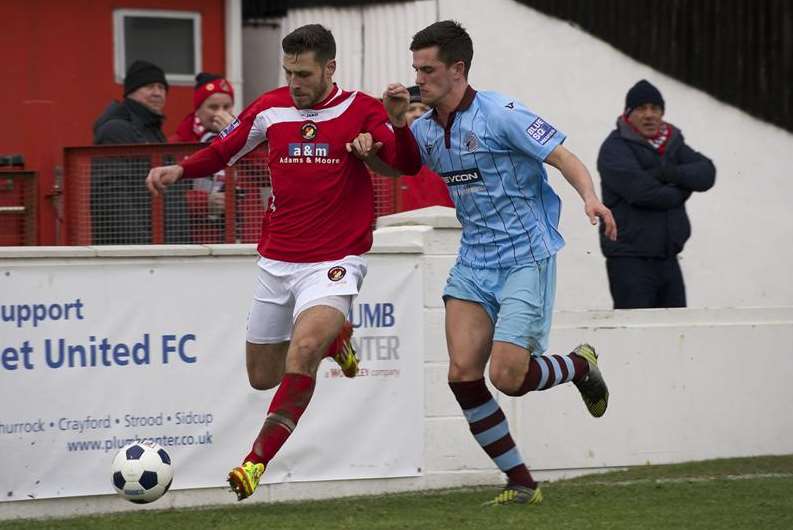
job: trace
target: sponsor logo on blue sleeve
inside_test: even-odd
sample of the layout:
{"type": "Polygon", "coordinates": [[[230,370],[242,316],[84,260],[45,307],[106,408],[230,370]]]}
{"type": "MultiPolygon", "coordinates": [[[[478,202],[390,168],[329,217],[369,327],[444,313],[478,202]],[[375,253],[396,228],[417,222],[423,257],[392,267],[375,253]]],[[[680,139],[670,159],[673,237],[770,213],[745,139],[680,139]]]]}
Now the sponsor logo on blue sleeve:
{"type": "Polygon", "coordinates": [[[238,118],[234,118],[226,127],[219,132],[218,136],[222,139],[227,136],[241,124],[238,118]]]}
{"type": "Polygon", "coordinates": [[[527,129],[526,131],[532,139],[541,145],[544,145],[556,134],[557,130],[552,126],[540,118],[538,116],[534,121],[527,129]]]}

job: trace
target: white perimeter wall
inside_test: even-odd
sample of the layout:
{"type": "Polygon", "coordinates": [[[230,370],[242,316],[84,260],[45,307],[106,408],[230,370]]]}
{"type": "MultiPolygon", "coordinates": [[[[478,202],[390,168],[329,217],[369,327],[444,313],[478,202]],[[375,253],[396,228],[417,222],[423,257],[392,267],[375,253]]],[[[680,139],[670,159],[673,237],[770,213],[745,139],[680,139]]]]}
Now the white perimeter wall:
{"type": "MultiPolygon", "coordinates": [[[[603,311],[557,311],[549,349],[563,354],[582,341],[591,341],[601,354],[603,370],[611,391],[611,402],[605,418],[591,419],[572,384],[516,399],[495,393],[510,422],[513,435],[527,463],[541,481],[621,466],[677,462],[708,458],[793,453],[793,418],[788,410],[793,398],[793,387],[789,382],[793,367],[793,306],[776,308],[603,311]]],[[[501,475],[475,442],[446,384],[447,361],[441,295],[448,269],[454,261],[460,231],[450,209],[437,207],[384,218],[383,224],[412,224],[417,226],[393,226],[376,230],[373,254],[408,257],[417,264],[423,278],[424,350],[416,353],[424,358],[424,475],[413,478],[354,480],[263,485],[249,502],[258,503],[470,485],[500,483],[501,475]]],[[[0,268],[27,259],[65,260],[94,256],[111,268],[118,256],[126,267],[140,255],[142,267],[149,267],[150,259],[175,260],[190,268],[189,257],[167,257],[170,250],[197,257],[196,283],[217,282],[230,260],[255,259],[254,247],[219,246],[201,252],[199,247],[108,247],[98,253],[93,248],[0,248],[0,268]]],[[[0,518],[64,516],[92,513],[236,503],[231,494],[219,488],[173,491],[153,505],[141,507],[130,504],[114,495],[1,503],[0,518]]],[[[250,293],[239,290],[240,307],[248,304],[250,293]]],[[[208,306],[189,309],[202,312],[213,310],[208,306]]]]}
{"type": "MultiPolygon", "coordinates": [[[[786,411],[793,400],[793,388],[788,382],[793,369],[793,305],[777,308],[556,311],[548,351],[565,354],[582,342],[591,342],[601,355],[601,365],[611,393],[609,410],[602,419],[591,418],[572,385],[515,399],[495,392],[509,419],[512,432],[530,468],[540,470],[539,477],[569,476],[583,471],[648,463],[658,464],[710,458],[793,453],[793,417],[786,411]]],[[[427,477],[465,483],[491,476],[492,464],[473,440],[446,383],[447,365],[442,292],[449,269],[455,261],[459,234],[451,209],[436,207],[381,218],[375,240],[382,248],[411,238],[425,250],[425,388],[427,477]]],[[[558,283],[562,287],[568,278],[560,276],[558,283]]]]}
{"type": "MultiPolygon", "coordinates": [[[[462,22],[473,38],[475,51],[470,80],[476,89],[500,91],[512,95],[569,135],[566,145],[589,167],[599,191],[596,163],[598,150],[622,110],[627,89],[644,77],[659,87],[667,103],[667,119],[681,128],[689,144],[713,160],[718,170],[715,188],[706,193],[696,194],[687,202],[694,233],[681,257],[691,307],[779,306],[793,304],[793,210],[787,203],[793,195],[793,135],[761,121],[631,59],[606,44],[563,21],[547,17],[512,0],[493,0],[486,3],[472,0],[425,0],[412,3],[339,9],[327,8],[292,10],[282,22],[283,35],[302,24],[319,22],[332,29],[338,42],[338,81],[344,86],[380,95],[387,81],[413,82],[409,44],[414,33],[437,19],[453,18],[462,22]]],[[[604,264],[596,234],[583,215],[581,202],[559,173],[549,167],[552,183],[563,200],[561,227],[569,246],[558,257],[560,283],[556,300],[558,309],[602,309],[611,307],[604,264]]]]}

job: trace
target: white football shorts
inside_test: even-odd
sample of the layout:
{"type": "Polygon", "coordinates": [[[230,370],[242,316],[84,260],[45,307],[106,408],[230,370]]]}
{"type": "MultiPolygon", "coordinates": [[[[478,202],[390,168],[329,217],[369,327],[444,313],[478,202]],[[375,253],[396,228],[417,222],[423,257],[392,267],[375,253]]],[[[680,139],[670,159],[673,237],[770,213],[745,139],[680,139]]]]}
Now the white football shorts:
{"type": "Polygon", "coordinates": [[[290,339],[294,322],[302,311],[317,305],[327,305],[337,308],[346,316],[349,312],[353,299],[358,293],[367,271],[366,261],[362,256],[350,255],[339,260],[313,263],[295,263],[279,261],[261,257],[258,261],[258,271],[253,302],[248,316],[246,341],[257,344],[271,344],[284,342],[290,339]]]}

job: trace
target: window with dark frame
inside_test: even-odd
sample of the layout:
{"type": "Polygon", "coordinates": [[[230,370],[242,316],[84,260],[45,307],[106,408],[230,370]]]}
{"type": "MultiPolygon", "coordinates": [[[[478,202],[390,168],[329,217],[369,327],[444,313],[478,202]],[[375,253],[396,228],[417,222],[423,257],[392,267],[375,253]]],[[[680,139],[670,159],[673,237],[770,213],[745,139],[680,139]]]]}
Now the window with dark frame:
{"type": "Polygon", "coordinates": [[[193,12],[119,9],[114,12],[115,77],[117,82],[122,83],[127,67],[137,60],[144,60],[154,63],[164,70],[170,84],[192,84],[197,73],[201,71],[201,14],[193,12]]]}

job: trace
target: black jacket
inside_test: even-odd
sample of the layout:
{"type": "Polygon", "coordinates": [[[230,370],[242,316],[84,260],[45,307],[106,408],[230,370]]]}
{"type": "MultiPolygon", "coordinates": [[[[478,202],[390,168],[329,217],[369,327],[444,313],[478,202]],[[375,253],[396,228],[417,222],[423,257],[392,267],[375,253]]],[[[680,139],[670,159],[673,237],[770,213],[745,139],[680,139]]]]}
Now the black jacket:
{"type": "MultiPolygon", "coordinates": [[[[115,153],[105,156],[94,156],[91,161],[91,177],[90,194],[93,244],[152,244],[151,212],[151,198],[144,182],[151,166],[150,156],[140,154],[119,155],[115,153]]],[[[94,144],[130,144],[165,143],[166,138],[161,129],[163,118],[136,101],[126,99],[122,102],[113,102],[97,120],[94,126],[94,144]]],[[[164,196],[165,231],[164,238],[166,243],[190,243],[190,234],[186,216],[185,191],[192,184],[188,181],[180,181],[169,187],[164,196]]],[[[175,163],[173,156],[163,154],[162,164],[175,163]]]]}
{"type": "Polygon", "coordinates": [[[685,208],[685,202],[693,191],[705,191],[713,186],[715,179],[715,167],[709,159],[686,145],[682,133],[674,125],[663,156],[619,117],[616,128],[601,145],[597,164],[601,179],[603,203],[611,209],[616,221],[619,233],[617,242],[605,238],[601,225],[600,239],[602,253],[607,257],[623,256],[665,258],[676,256],[681,251],[690,235],[690,224],[685,208]]]}
{"type": "Polygon", "coordinates": [[[166,143],[166,138],[162,130],[162,124],[164,117],[153,112],[143,105],[133,100],[127,98],[120,102],[112,102],[94,124],[94,144],[131,144],[154,143],[166,143]]]}

